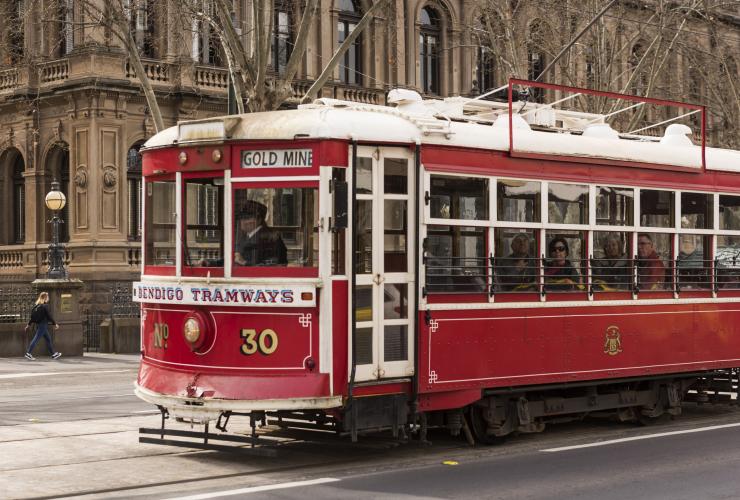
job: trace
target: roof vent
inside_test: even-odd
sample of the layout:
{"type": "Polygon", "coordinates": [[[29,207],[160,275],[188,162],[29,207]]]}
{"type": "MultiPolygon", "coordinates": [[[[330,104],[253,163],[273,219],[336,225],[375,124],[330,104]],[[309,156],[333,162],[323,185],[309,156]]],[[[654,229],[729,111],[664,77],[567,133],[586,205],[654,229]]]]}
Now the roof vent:
{"type": "Polygon", "coordinates": [[[671,146],[693,146],[691,139],[687,136],[692,134],[691,128],[683,124],[672,124],[667,127],[663,137],[662,137],[659,144],[671,146]]]}
{"type": "Polygon", "coordinates": [[[599,123],[595,124],[589,124],[584,130],[582,136],[587,137],[602,139],[619,139],[619,135],[617,131],[612,128],[609,124],[605,123],[599,123]]]}
{"type": "MultiPolygon", "coordinates": [[[[512,118],[512,122],[514,130],[531,130],[529,125],[521,115],[515,114],[512,118]]],[[[508,112],[497,117],[493,125],[494,128],[504,128],[508,129],[509,125],[509,117],[508,112]]]]}
{"type": "Polygon", "coordinates": [[[429,113],[424,104],[421,95],[415,91],[407,89],[393,89],[388,93],[387,104],[395,105],[400,111],[423,114],[429,114],[429,113]]]}

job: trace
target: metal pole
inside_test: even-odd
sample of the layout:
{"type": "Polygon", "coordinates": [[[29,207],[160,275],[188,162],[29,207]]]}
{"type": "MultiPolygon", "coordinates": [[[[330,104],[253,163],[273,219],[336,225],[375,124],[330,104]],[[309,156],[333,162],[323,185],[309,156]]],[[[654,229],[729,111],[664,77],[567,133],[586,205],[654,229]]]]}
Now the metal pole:
{"type": "MultiPolygon", "coordinates": [[[[49,268],[48,277],[51,279],[63,279],[67,277],[67,274],[64,268],[64,254],[63,247],[59,242],[59,225],[62,221],[59,216],[59,211],[55,210],[51,219],[52,227],[52,241],[48,248],[49,248],[49,268]]],[[[59,191],[59,182],[53,181],[51,188],[52,191],[59,191]]]]}

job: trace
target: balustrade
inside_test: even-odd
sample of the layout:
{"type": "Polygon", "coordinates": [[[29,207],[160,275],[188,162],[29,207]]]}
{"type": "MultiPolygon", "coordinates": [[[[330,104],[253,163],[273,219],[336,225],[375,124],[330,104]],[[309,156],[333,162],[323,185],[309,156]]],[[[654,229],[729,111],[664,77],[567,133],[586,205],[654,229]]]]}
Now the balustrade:
{"type": "Polygon", "coordinates": [[[19,70],[16,68],[11,68],[11,69],[0,71],[0,91],[9,90],[17,87],[19,82],[19,70]]]}
{"type": "Polygon", "coordinates": [[[40,83],[43,84],[63,81],[69,78],[69,62],[66,58],[62,60],[59,60],[40,64],[39,67],[40,83]]]}
{"type": "MultiPolygon", "coordinates": [[[[168,83],[170,80],[170,68],[169,66],[156,61],[146,61],[142,60],[142,64],[146,75],[149,80],[153,82],[168,83]]],[[[135,70],[131,63],[127,60],[125,64],[125,73],[127,78],[137,79],[135,70]]]]}
{"type": "Polygon", "coordinates": [[[228,87],[228,71],[225,69],[212,67],[196,66],[195,71],[195,84],[199,87],[209,87],[221,89],[224,89],[228,87]]]}

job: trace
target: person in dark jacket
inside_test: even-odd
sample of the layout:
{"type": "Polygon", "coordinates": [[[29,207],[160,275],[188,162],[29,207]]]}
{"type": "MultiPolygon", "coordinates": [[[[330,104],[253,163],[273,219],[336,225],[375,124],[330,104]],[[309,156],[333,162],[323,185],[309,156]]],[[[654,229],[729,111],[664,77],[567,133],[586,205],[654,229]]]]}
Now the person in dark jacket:
{"type": "Polygon", "coordinates": [[[548,291],[572,291],[580,288],[580,275],[568,259],[569,253],[568,245],[565,239],[561,237],[556,237],[549,242],[548,247],[550,258],[545,264],[545,289],[548,291]]]}
{"type": "Polygon", "coordinates": [[[287,264],[287,249],[278,231],[271,228],[265,223],[267,207],[259,202],[248,199],[237,216],[238,221],[234,260],[236,264],[244,266],[274,266],[287,264]]]}
{"type": "Polygon", "coordinates": [[[48,330],[48,325],[51,324],[58,330],[59,326],[52,316],[48,308],[49,296],[47,292],[41,292],[38,297],[34,306],[31,312],[31,317],[25,329],[27,332],[33,324],[36,326],[36,332],[25,354],[25,358],[31,360],[35,360],[31,353],[38,342],[43,338],[45,339],[48,351],[52,359],[58,359],[62,354],[53,350],[52,339],[48,330]]]}

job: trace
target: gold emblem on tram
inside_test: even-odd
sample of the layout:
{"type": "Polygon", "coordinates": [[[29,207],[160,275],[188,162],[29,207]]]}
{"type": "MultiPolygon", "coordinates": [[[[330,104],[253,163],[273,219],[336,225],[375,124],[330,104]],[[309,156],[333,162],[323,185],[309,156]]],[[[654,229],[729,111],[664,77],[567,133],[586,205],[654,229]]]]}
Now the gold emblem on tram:
{"type": "Polygon", "coordinates": [[[609,326],[606,331],[604,349],[604,353],[612,356],[616,355],[622,352],[621,337],[619,328],[616,326],[609,326]]]}

